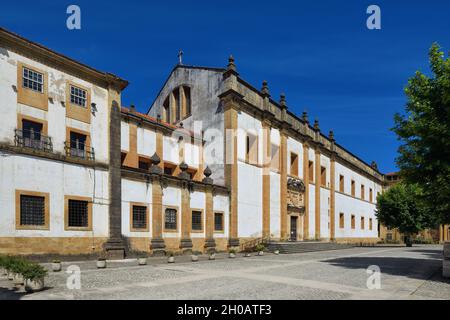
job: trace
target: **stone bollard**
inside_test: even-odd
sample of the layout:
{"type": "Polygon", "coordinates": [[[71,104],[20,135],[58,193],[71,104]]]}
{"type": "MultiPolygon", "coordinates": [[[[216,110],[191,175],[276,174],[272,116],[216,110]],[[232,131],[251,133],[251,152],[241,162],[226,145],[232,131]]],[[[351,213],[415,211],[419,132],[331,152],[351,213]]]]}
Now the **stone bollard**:
{"type": "Polygon", "coordinates": [[[444,243],[443,254],[443,277],[445,277],[450,278],[450,242],[446,242],[444,243]]]}

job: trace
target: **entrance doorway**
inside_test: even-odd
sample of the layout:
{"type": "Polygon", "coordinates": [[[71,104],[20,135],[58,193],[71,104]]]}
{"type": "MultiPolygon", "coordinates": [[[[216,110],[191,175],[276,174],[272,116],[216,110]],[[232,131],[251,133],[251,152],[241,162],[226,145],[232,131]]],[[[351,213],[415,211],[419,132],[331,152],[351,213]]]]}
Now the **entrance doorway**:
{"type": "Polygon", "coordinates": [[[293,241],[297,241],[297,221],[298,217],[296,216],[291,216],[290,219],[290,240],[293,241]]]}

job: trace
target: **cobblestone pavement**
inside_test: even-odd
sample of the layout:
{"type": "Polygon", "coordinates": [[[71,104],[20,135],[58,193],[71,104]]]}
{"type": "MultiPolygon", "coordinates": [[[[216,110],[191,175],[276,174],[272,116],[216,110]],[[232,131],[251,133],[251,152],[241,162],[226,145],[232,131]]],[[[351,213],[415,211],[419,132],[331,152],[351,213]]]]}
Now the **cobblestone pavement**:
{"type": "Polygon", "coordinates": [[[136,260],[127,260],[116,262],[108,262],[108,269],[96,269],[95,261],[62,263],[65,271],[69,265],[78,265],[81,269],[81,290],[67,290],[66,282],[69,275],[64,272],[55,273],[50,272],[46,280],[46,289],[41,292],[26,295],[22,289],[15,290],[10,286],[12,282],[0,277],[0,299],[446,299],[450,300],[450,279],[442,279],[442,246],[415,246],[411,248],[399,247],[394,248],[384,247],[357,248],[309,253],[285,255],[266,254],[262,256],[243,257],[239,254],[236,259],[230,259],[225,255],[218,255],[215,261],[208,261],[206,257],[201,257],[199,262],[190,262],[190,256],[176,257],[176,264],[168,264],[165,258],[150,258],[147,266],[137,266],[136,260]],[[366,284],[368,277],[367,268],[372,265],[377,265],[381,272],[381,289],[368,289],[366,284]]]}

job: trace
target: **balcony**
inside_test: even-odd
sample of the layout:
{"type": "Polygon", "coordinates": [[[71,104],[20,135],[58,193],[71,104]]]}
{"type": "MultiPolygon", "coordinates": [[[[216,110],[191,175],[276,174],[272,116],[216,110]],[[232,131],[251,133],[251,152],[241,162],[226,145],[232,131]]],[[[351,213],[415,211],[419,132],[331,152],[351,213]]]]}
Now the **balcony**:
{"type": "Polygon", "coordinates": [[[46,136],[42,135],[40,131],[36,131],[32,129],[30,130],[15,129],[15,145],[19,147],[23,147],[46,152],[53,152],[53,146],[51,137],[46,136]]]}
{"type": "Polygon", "coordinates": [[[88,146],[84,143],[79,140],[71,140],[70,142],[66,141],[65,146],[66,156],[69,157],[83,159],[93,161],[95,160],[95,155],[94,148],[88,146]]]}

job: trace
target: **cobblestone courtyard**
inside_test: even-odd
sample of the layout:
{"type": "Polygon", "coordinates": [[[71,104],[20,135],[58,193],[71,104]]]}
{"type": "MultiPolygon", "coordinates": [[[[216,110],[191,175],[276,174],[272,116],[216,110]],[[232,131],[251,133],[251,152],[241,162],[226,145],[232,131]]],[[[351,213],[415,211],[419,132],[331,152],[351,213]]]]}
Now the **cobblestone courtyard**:
{"type": "Polygon", "coordinates": [[[411,248],[395,247],[355,248],[342,250],[286,255],[277,255],[269,254],[244,258],[240,255],[235,259],[230,259],[223,255],[218,255],[215,261],[208,261],[206,257],[200,257],[200,261],[194,263],[189,261],[191,257],[177,257],[176,264],[167,264],[166,260],[161,258],[151,258],[146,266],[137,266],[136,260],[128,260],[117,262],[110,262],[107,269],[96,269],[94,261],[64,263],[62,272],[56,273],[50,272],[46,280],[46,290],[31,294],[13,290],[11,283],[4,278],[0,279],[0,299],[7,299],[450,299],[450,280],[441,277],[442,253],[442,246],[415,246],[411,248]],[[75,264],[81,268],[81,290],[67,290],[66,282],[69,275],[63,271],[69,266],[75,264]],[[381,271],[381,289],[368,290],[366,283],[369,276],[366,271],[369,265],[378,265],[381,271]]]}

